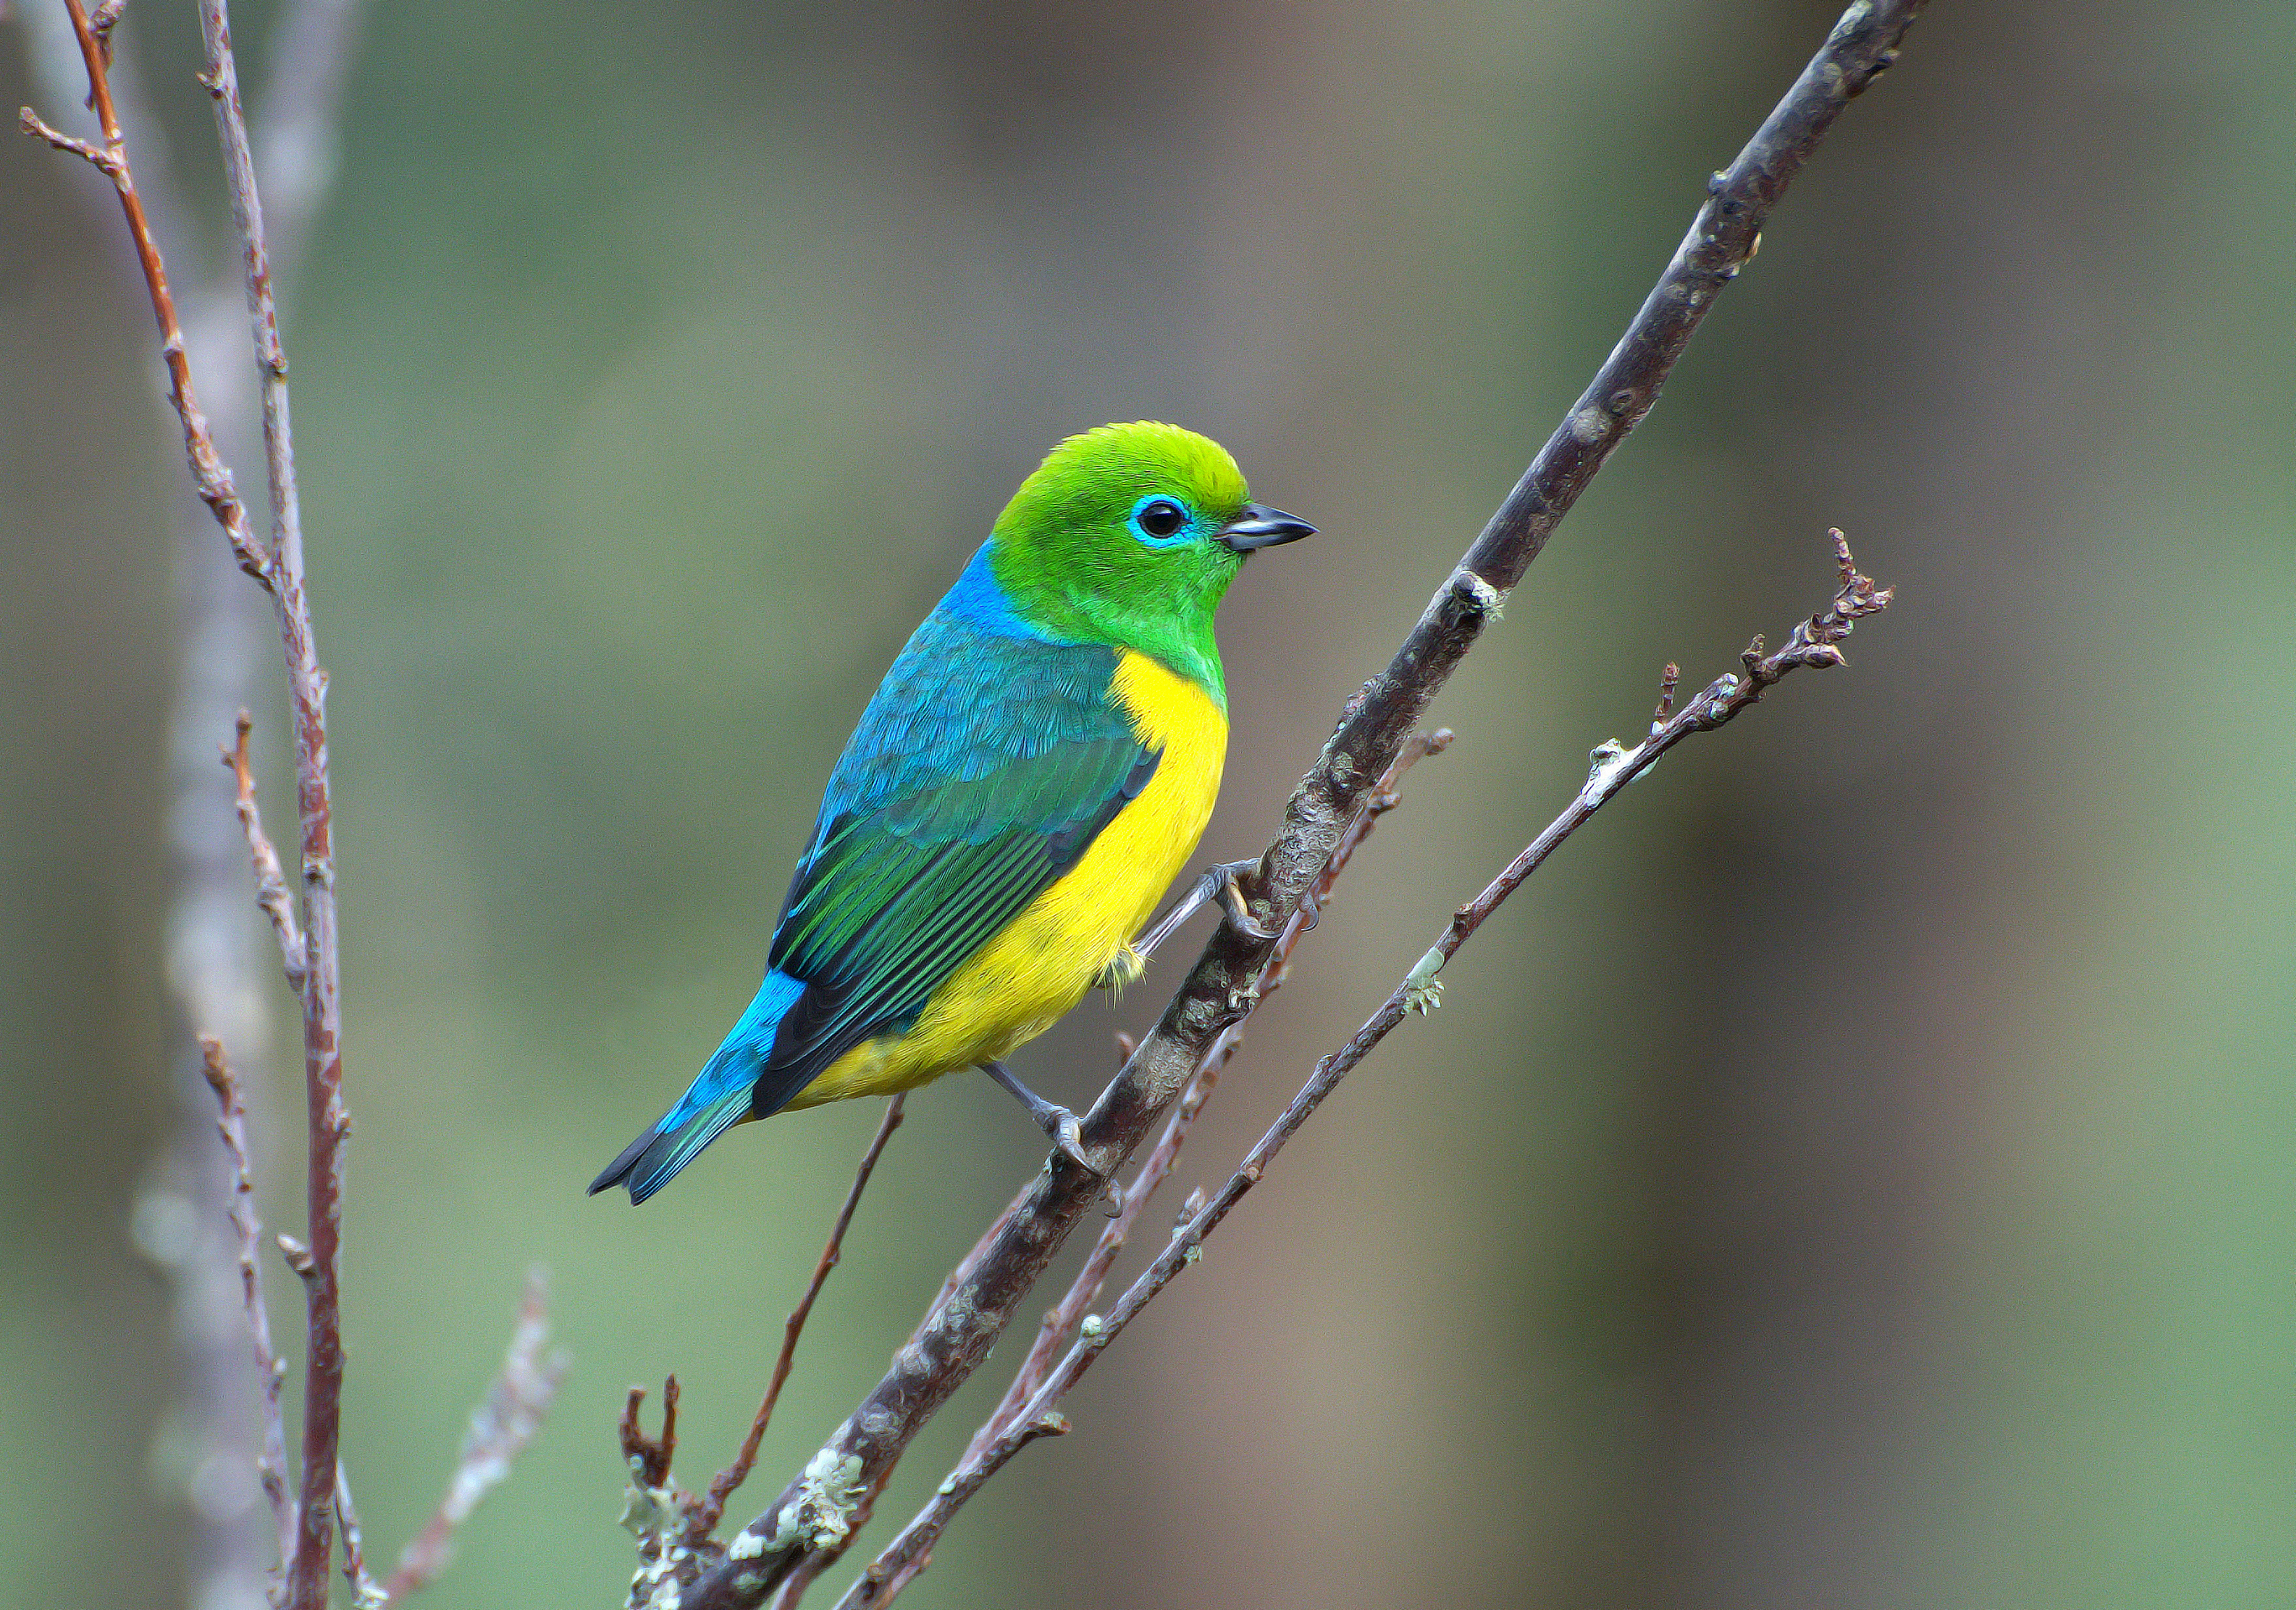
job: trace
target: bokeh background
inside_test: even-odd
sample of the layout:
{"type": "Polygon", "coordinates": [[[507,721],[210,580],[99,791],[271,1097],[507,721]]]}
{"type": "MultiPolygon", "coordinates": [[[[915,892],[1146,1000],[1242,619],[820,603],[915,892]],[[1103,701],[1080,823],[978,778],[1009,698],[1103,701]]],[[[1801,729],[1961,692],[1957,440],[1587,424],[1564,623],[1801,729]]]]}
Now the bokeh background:
{"type": "MultiPolygon", "coordinates": [[[[1685,748],[1562,853],[1447,972],[1447,1004],[1396,1035],[944,1546],[912,1602],[938,1606],[2279,1606],[2296,1598],[2290,616],[2292,324],[2283,306],[2296,158],[2296,21],[2257,0],[2212,5],[1939,4],[1898,68],[1854,107],[1768,231],[1753,266],[1440,703],[1462,736],[1416,774],[1197,1132],[1174,1201],[1232,1163],[1304,1075],[1418,956],[1443,917],[1569,797],[1587,749],[1646,715],[1658,666],[1728,669],[1748,633],[1777,633],[1827,596],[1824,528],[1849,532],[1899,602],[1851,645],[1852,668],[1794,682],[1729,732],[1685,748]]],[[[455,5],[399,0],[368,17],[348,90],[340,175],[298,278],[289,335],[323,652],[333,674],[351,1104],[348,1455],[373,1549],[386,1563],[434,1502],[524,1271],[545,1263],[573,1365],[560,1409],[529,1457],[469,1528],[437,1606],[617,1604],[630,1567],[611,1423],[626,1385],[676,1369],[690,1481],[730,1454],[876,1109],[832,1109],[737,1132],[643,1213],[584,1199],[592,1172],[682,1085],[745,1000],[817,787],[879,673],[1020,478],[1057,437],[1109,418],[1175,419],[1226,441],[1257,492],[1324,528],[1252,566],[1224,615],[1235,740],[1207,854],[1253,853],[1344,699],[1381,662],[1592,370],[1725,163],[1831,24],[1808,2],[455,5]]],[[[171,936],[186,601],[212,597],[220,540],[187,568],[176,530],[193,513],[147,318],[79,166],[23,140],[0,141],[0,1602],[245,1609],[210,1575],[217,1537],[256,1513],[241,1467],[203,1438],[228,1384],[201,1384],[154,1259],[209,1234],[185,1216],[184,960],[171,936]]],[[[750,1496],[762,1502],[874,1377],[976,1228],[1037,1165],[1042,1144],[984,1079],[955,1078],[915,1099],[829,1288],[750,1496]]],[[[224,239],[191,7],[139,4],[126,41],[194,208],[177,246],[212,261],[224,239]]],[[[250,908],[235,945],[261,993],[229,1025],[251,1074],[268,1218],[294,1224],[288,1017],[250,908]]],[[[1080,1100],[1111,1064],[1110,1033],[1152,1018],[1189,944],[1112,1010],[1095,997],[1020,1066],[1040,1088],[1080,1100]]],[[[275,650],[250,590],[240,644],[275,824],[285,831],[275,650]]],[[[998,1384],[986,1375],[915,1449],[887,1506],[906,1515],[947,1468],[998,1384]]],[[[45,97],[24,12],[0,33],[0,104],[45,97]]],[[[241,16],[246,70],[259,73],[275,12],[241,16]]]]}

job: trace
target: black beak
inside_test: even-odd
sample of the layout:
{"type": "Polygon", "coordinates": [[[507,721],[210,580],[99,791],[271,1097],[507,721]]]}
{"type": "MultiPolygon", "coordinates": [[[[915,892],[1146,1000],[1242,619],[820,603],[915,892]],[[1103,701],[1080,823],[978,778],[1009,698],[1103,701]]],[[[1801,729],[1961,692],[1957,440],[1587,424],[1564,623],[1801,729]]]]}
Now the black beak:
{"type": "Polygon", "coordinates": [[[1292,542],[1314,534],[1316,528],[1292,515],[1253,503],[1246,503],[1239,517],[1217,534],[1217,539],[1239,554],[1262,548],[1292,542]]]}

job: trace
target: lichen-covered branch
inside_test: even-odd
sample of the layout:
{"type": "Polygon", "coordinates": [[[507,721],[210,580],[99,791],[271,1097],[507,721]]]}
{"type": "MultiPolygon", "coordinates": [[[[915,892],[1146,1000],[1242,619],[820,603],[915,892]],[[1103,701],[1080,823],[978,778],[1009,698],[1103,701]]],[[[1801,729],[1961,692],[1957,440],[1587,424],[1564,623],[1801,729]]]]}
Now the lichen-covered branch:
{"type": "Polygon", "coordinates": [[[1713,731],[1759,700],[1767,689],[1797,668],[1844,664],[1839,647],[1857,620],[1885,609],[1892,595],[1857,573],[1841,532],[1830,532],[1841,570],[1841,587],[1831,608],[1796,626],[1779,650],[1767,654],[1758,635],[1742,658],[1745,674],[1723,676],[1676,710],[1677,668],[1666,666],[1659,707],[1645,740],[1628,748],[1611,740],[1593,751],[1588,776],[1571,803],[1476,897],[1458,909],[1436,941],[1347,1044],[1318,1061],[1310,1077],[1215,1197],[1195,1207],[1156,1260],[1130,1286],[1105,1316],[1089,1316],[1076,1339],[1017,1413],[1004,1417],[997,1434],[976,1443],[915,1517],[857,1581],[838,1610],[882,1610],[922,1568],[934,1544],[962,1506],[1021,1448],[1059,1423],[1056,1406],[1106,1348],[1200,1253],[1201,1246],[1245,1194],[1259,1183],[1275,1157],[1334,1089],[1410,1012],[1431,1012],[1441,1001],[1440,968],[1555,848],[1659,757],[1694,732],[1713,731]]]}
{"type": "MultiPolygon", "coordinates": [[[[1753,255],[1760,226],[1842,110],[1894,61],[1922,0],[1857,0],[1729,168],[1714,176],[1691,228],[1617,346],[1431,602],[1387,667],[1365,686],[1290,802],[1282,830],[1264,854],[1249,897],[1258,927],[1281,930],[1318,877],[1365,794],[1390,764],[1445,682],[1611,452],[1652,405],[1673,365],[1718,296],[1753,255]]],[[[1124,1159],[1143,1141],[1229,1028],[1251,1010],[1253,983],[1274,945],[1223,924],[1150,1034],[1083,1122],[1083,1141],[1097,1173],[1055,1155],[932,1307],[884,1376],[808,1464],[855,1471],[852,1494],[878,1491],[915,1434],[984,1360],[1030,1287],[1124,1159]]],[[[818,1546],[798,1519],[821,1495],[800,1476],[742,1532],[726,1557],[681,1593],[682,1610],[744,1610],[760,1604],[818,1546]]]]}

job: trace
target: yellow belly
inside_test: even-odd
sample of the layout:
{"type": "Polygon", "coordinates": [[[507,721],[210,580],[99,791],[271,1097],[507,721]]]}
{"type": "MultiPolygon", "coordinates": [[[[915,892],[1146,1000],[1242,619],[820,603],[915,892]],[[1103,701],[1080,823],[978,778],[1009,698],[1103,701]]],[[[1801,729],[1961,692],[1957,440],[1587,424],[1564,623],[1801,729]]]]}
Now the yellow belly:
{"type": "Polygon", "coordinates": [[[1094,840],[1078,862],[936,991],[906,1034],[880,1036],[843,1055],[787,1104],[791,1109],[912,1088],[941,1075],[1001,1057],[1039,1034],[1077,1004],[1144,925],[1168,886],[1192,856],[1213,808],[1224,765],[1226,721],[1220,705],[1196,685],[1142,655],[1122,650],[1110,693],[1144,748],[1162,753],[1148,785],[1094,840]]]}

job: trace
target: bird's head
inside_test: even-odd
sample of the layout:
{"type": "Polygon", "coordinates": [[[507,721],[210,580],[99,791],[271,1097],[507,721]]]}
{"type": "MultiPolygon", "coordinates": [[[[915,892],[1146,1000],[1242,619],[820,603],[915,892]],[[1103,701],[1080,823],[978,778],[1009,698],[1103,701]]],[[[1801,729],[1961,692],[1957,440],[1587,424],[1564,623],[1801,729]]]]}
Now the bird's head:
{"type": "Polygon", "coordinates": [[[1294,517],[1252,503],[1244,478],[1226,450],[1201,435],[1170,424],[1145,421],[1104,426],[1063,440],[1021,485],[995,525],[990,553],[995,576],[1016,611],[1029,624],[1063,640],[1136,649],[1220,692],[1218,662],[1211,638],[1212,613],[1250,552],[1310,535],[1315,528],[1294,517]]]}

